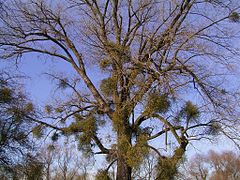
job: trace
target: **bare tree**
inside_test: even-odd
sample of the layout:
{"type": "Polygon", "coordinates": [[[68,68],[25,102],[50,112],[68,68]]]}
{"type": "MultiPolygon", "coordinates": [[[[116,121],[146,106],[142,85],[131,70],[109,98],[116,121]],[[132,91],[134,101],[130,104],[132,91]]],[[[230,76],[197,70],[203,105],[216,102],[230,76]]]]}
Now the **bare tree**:
{"type": "Polygon", "coordinates": [[[53,170],[54,164],[56,160],[57,153],[55,152],[55,148],[54,146],[49,144],[42,148],[40,152],[39,151],[41,162],[43,163],[44,167],[44,174],[46,178],[46,180],[51,180],[51,179],[53,175],[54,169],[53,170]]]}
{"type": "Polygon", "coordinates": [[[239,135],[236,124],[239,124],[237,102],[239,94],[236,87],[228,81],[233,79],[234,75],[233,71],[239,57],[239,53],[235,43],[239,35],[239,1],[235,0],[222,1],[218,0],[168,0],[164,1],[152,0],[106,0],[102,1],[90,0],[66,0],[52,3],[46,0],[8,0],[1,3],[0,20],[0,38],[1,58],[14,58],[18,59],[29,53],[41,54],[59,61],[63,61],[71,65],[77,77],[73,79],[55,75],[50,75],[57,80],[60,87],[70,94],[68,99],[58,103],[57,106],[46,106],[47,115],[56,121],[52,123],[37,119],[32,120],[55,130],[55,137],[61,135],[75,135],[79,141],[79,147],[83,150],[97,154],[105,154],[113,160],[117,160],[117,178],[122,180],[131,179],[132,173],[132,168],[139,166],[150,148],[159,153],[158,161],[159,174],[158,179],[172,179],[176,171],[176,167],[183,156],[190,141],[206,138],[211,140],[213,135],[223,134],[238,145],[239,135]],[[168,157],[163,156],[162,152],[150,142],[156,140],[164,142],[174,141],[178,144],[172,156],[168,157]],[[99,76],[92,80],[89,75],[89,68],[90,62],[96,63],[95,70],[101,70],[105,78],[99,76]],[[107,130],[112,134],[110,143],[103,140],[100,131],[105,125],[113,128],[107,130]]]}
{"type": "Polygon", "coordinates": [[[240,178],[240,161],[239,154],[238,156],[235,152],[227,151],[219,153],[212,151],[210,151],[206,154],[198,154],[191,159],[187,164],[186,169],[183,173],[185,177],[185,178],[182,179],[189,179],[204,180],[208,179],[213,180],[223,180],[227,179],[232,180],[236,180],[240,178]]]}
{"type": "Polygon", "coordinates": [[[208,157],[204,155],[198,154],[197,154],[188,162],[184,162],[179,170],[178,175],[179,179],[190,180],[190,179],[199,180],[205,180],[209,177],[210,173],[210,169],[209,165],[207,161],[208,161],[208,157]]]}
{"type": "Polygon", "coordinates": [[[66,143],[62,144],[55,142],[52,144],[45,144],[40,150],[38,153],[38,158],[41,162],[43,166],[43,175],[44,179],[48,180],[57,179],[73,180],[74,179],[88,180],[90,172],[89,171],[94,165],[94,159],[92,158],[85,157],[82,153],[77,150],[73,143],[66,143]]]}
{"type": "Polygon", "coordinates": [[[39,158],[41,161],[44,167],[44,171],[43,172],[46,179],[46,180],[51,179],[60,179],[69,180],[78,179],[87,180],[88,178],[89,172],[89,168],[94,166],[94,160],[83,156],[79,151],[77,151],[76,147],[71,143],[68,144],[66,143],[62,145],[57,143],[53,143],[55,144],[49,144],[43,147],[39,153],[39,158]]]}
{"type": "Polygon", "coordinates": [[[212,152],[209,153],[209,158],[208,160],[211,166],[212,168],[213,166],[213,171],[210,178],[211,180],[224,179],[236,180],[240,178],[240,156],[232,152],[227,152],[217,153],[212,151],[212,152]]]}

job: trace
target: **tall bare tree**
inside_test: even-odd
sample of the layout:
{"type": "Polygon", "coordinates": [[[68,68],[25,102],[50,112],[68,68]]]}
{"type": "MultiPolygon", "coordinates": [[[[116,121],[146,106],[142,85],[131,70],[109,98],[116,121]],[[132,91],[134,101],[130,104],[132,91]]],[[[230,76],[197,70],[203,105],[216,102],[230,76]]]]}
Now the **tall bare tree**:
{"type": "Polygon", "coordinates": [[[44,179],[48,180],[55,179],[60,179],[67,180],[78,179],[87,180],[89,177],[89,173],[90,167],[91,169],[94,164],[94,163],[93,159],[87,158],[81,155],[74,145],[71,143],[67,144],[66,142],[63,144],[58,144],[56,143],[52,144],[48,144],[41,149],[42,150],[38,152],[39,159],[41,160],[43,167],[43,175],[44,179]]]}
{"type": "Polygon", "coordinates": [[[68,77],[50,75],[58,81],[59,88],[66,89],[65,93],[71,93],[68,99],[54,106],[49,105],[45,107],[49,117],[53,117],[53,123],[37,119],[31,119],[46,127],[55,129],[54,138],[62,134],[67,135],[75,135],[79,141],[79,147],[83,150],[97,154],[104,154],[113,161],[117,161],[117,178],[122,180],[131,179],[132,168],[138,166],[145,155],[152,149],[159,154],[159,179],[171,179],[174,174],[178,163],[184,155],[187,145],[192,141],[207,138],[211,140],[213,135],[223,134],[237,145],[239,138],[238,129],[239,120],[236,116],[238,112],[238,94],[236,86],[232,84],[234,75],[233,71],[239,57],[239,53],[235,44],[239,35],[239,0],[167,0],[163,1],[153,0],[64,0],[57,2],[52,2],[45,0],[7,0],[1,3],[0,24],[0,38],[1,58],[20,58],[27,54],[45,55],[59,61],[63,61],[71,65],[78,78],[72,79],[68,77]],[[159,147],[170,140],[178,143],[172,156],[164,157],[159,147]],[[112,126],[111,142],[104,141],[100,131],[104,126],[112,126]],[[101,71],[103,76],[91,79],[89,75],[91,62],[95,64],[94,71],[101,71]],[[150,143],[154,140],[161,143],[150,143]]]}
{"type": "Polygon", "coordinates": [[[46,180],[50,180],[52,178],[54,170],[53,171],[54,162],[55,164],[57,163],[53,161],[56,161],[56,157],[58,153],[55,152],[55,147],[53,145],[49,145],[41,149],[40,153],[39,151],[40,157],[40,158],[44,166],[44,174],[46,178],[46,180]]]}

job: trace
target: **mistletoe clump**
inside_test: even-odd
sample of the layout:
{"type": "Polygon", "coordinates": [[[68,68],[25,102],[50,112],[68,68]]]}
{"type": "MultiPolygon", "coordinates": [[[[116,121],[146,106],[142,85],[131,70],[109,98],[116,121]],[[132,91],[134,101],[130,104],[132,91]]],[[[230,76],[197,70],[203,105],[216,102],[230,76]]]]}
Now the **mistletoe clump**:
{"type": "Polygon", "coordinates": [[[8,103],[13,99],[12,94],[12,90],[8,88],[4,87],[0,89],[0,102],[3,103],[8,103]]]}
{"type": "Polygon", "coordinates": [[[200,113],[198,107],[191,102],[192,101],[187,101],[182,111],[184,117],[185,116],[188,120],[193,119],[195,119],[199,117],[200,113]]]}
{"type": "Polygon", "coordinates": [[[229,17],[230,20],[234,22],[239,22],[240,20],[240,18],[239,13],[235,12],[233,12],[229,17]]]}
{"type": "Polygon", "coordinates": [[[140,136],[139,136],[135,145],[136,146],[129,147],[129,148],[126,155],[127,162],[129,166],[136,168],[140,166],[144,158],[149,152],[149,148],[147,146],[147,137],[146,135],[142,135],[140,136]]]}
{"type": "Polygon", "coordinates": [[[97,180],[111,180],[111,178],[109,176],[107,171],[105,170],[99,170],[96,175],[95,178],[97,180]]]}
{"type": "Polygon", "coordinates": [[[167,94],[163,94],[159,95],[158,93],[153,93],[149,95],[146,108],[149,113],[163,113],[167,112],[170,106],[170,101],[167,94]]]}
{"type": "Polygon", "coordinates": [[[103,79],[100,86],[101,91],[103,92],[105,96],[109,97],[113,95],[114,89],[116,87],[117,83],[116,79],[112,77],[104,79],[103,79]]]}

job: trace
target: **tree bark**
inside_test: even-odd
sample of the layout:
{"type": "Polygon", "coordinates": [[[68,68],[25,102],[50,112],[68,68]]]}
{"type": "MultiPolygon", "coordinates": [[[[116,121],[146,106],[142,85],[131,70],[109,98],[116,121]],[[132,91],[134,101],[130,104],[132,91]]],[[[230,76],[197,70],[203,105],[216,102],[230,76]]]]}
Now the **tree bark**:
{"type": "Polygon", "coordinates": [[[126,138],[127,144],[124,145],[128,146],[132,144],[131,139],[131,130],[129,126],[129,124],[127,112],[122,111],[124,115],[118,119],[123,122],[120,124],[124,125],[118,129],[118,134],[117,132],[118,140],[118,145],[121,145],[118,147],[118,151],[117,170],[117,175],[116,180],[131,180],[132,167],[129,166],[127,162],[126,157],[128,149],[127,147],[123,147],[121,144],[123,135],[126,138]]]}
{"type": "Polygon", "coordinates": [[[116,180],[131,180],[132,167],[131,169],[131,167],[127,165],[127,163],[125,159],[120,157],[118,160],[117,165],[117,175],[116,180]]]}

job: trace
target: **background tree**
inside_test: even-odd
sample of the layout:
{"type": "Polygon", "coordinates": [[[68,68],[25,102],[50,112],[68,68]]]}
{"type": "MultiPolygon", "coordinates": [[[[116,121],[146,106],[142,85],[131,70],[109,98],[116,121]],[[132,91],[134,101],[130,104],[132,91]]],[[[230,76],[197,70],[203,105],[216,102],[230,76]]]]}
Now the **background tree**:
{"type": "Polygon", "coordinates": [[[212,151],[210,151],[206,154],[198,154],[193,157],[190,161],[186,163],[186,170],[181,171],[184,175],[182,179],[196,179],[196,180],[200,179],[204,180],[206,179],[215,180],[219,179],[219,180],[223,179],[236,180],[240,178],[240,160],[239,155],[233,152],[229,151],[227,151],[219,153],[212,151]]]}
{"type": "Polygon", "coordinates": [[[92,169],[94,162],[93,158],[88,158],[83,156],[77,149],[74,145],[73,143],[66,143],[66,142],[62,144],[55,142],[52,144],[45,144],[43,148],[38,152],[38,158],[41,163],[42,163],[43,167],[42,173],[44,178],[45,179],[49,180],[56,179],[56,180],[61,179],[69,180],[74,179],[84,180],[88,180],[90,176],[89,175],[94,171],[90,172],[90,168],[92,169]]]}
{"type": "Polygon", "coordinates": [[[39,159],[37,156],[34,156],[28,153],[26,157],[24,157],[23,161],[14,167],[14,174],[13,179],[20,180],[42,180],[43,178],[43,164],[39,159]]]}
{"type": "Polygon", "coordinates": [[[209,155],[209,161],[208,159],[210,166],[214,169],[212,173],[210,178],[211,180],[222,179],[227,179],[236,180],[240,178],[240,160],[239,155],[236,154],[232,152],[221,152],[223,153],[210,152],[209,155]]]}
{"type": "Polygon", "coordinates": [[[70,180],[74,178],[78,173],[80,168],[80,163],[81,161],[76,154],[74,156],[73,152],[75,151],[71,149],[74,147],[64,147],[66,148],[59,149],[54,152],[57,153],[56,161],[57,165],[57,170],[56,174],[54,178],[57,179],[70,180]]]}
{"type": "Polygon", "coordinates": [[[211,140],[213,135],[223,134],[238,145],[239,135],[236,125],[240,120],[236,117],[238,110],[238,94],[236,86],[227,82],[234,79],[234,66],[238,62],[239,52],[235,45],[239,34],[239,1],[235,0],[224,1],[184,0],[169,0],[165,1],[145,0],[107,0],[103,1],[89,0],[68,0],[52,3],[46,0],[7,0],[1,4],[0,23],[0,45],[2,58],[19,58],[28,53],[42,54],[52,58],[70,64],[77,78],[50,75],[57,80],[59,87],[69,95],[56,105],[46,105],[46,112],[55,122],[34,120],[42,125],[34,130],[42,131],[42,127],[49,127],[55,130],[53,138],[63,135],[74,135],[79,142],[79,148],[88,153],[105,154],[112,162],[117,160],[117,179],[131,179],[132,169],[140,165],[146,154],[152,149],[158,152],[158,179],[171,179],[174,175],[179,162],[182,158],[190,141],[206,138],[211,140]],[[172,140],[177,143],[174,153],[170,156],[164,156],[160,148],[172,140]],[[111,143],[104,141],[100,135],[104,126],[111,126],[112,130],[108,128],[110,135],[111,143]],[[94,71],[101,71],[103,76],[99,76],[92,80],[89,75],[90,67],[90,62],[94,63],[94,71]]]}
{"type": "Polygon", "coordinates": [[[46,178],[46,180],[51,180],[53,175],[54,170],[53,166],[54,166],[55,161],[57,154],[55,151],[55,147],[52,145],[48,145],[47,143],[47,145],[43,147],[39,153],[40,155],[41,162],[43,163],[44,167],[44,174],[46,178]]]}

